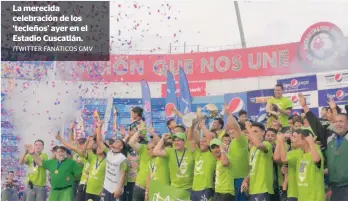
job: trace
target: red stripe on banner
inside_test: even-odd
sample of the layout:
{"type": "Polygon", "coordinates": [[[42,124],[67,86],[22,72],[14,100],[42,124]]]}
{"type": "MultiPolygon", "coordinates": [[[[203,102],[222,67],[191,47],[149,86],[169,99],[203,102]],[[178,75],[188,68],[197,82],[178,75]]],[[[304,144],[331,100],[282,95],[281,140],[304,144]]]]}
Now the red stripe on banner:
{"type": "Polygon", "coordinates": [[[61,62],[57,62],[56,69],[60,74],[60,79],[77,79],[81,81],[98,81],[115,82],[119,81],[130,82],[138,82],[142,79],[152,82],[166,82],[166,71],[169,69],[174,75],[178,75],[179,67],[183,68],[189,81],[197,81],[219,79],[229,79],[251,77],[281,75],[305,72],[305,69],[298,64],[297,57],[297,49],[298,43],[290,43],[288,44],[276,45],[243,49],[229,50],[213,52],[182,54],[142,55],[111,55],[111,62],[77,62],[69,66],[61,62]]]}
{"type": "MultiPolygon", "coordinates": [[[[189,88],[191,96],[206,96],[206,82],[191,82],[193,83],[189,83],[189,88]]],[[[161,87],[161,97],[166,97],[166,84],[162,84],[161,87]]],[[[180,88],[179,83],[176,83],[176,96],[179,97],[180,95],[180,88]]]]}

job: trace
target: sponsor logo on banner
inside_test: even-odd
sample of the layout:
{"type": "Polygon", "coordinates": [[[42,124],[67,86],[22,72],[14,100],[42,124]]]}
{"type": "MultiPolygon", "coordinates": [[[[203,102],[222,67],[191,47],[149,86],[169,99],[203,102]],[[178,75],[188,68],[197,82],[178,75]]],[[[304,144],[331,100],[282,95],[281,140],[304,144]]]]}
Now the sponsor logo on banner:
{"type": "MultiPolygon", "coordinates": [[[[316,93],[318,92],[314,91],[309,91],[307,92],[302,92],[306,100],[307,105],[310,107],[317,107],[317,100],[318,98],[316,93]]],[[[288,94],[284,94],[283,96],[291,100],[293,104],[293,108],[295,109],[302,108],[300,104],[299,105],[299,101],[298,94],[296,93],[290,93],[288,94]]]]}
{"type": "Polygon", "coordinates": [[[151,110],[151,103],[148,101],[144,101],[144,109],[146,112],[150,112],[151,110]]]}
{"type": "Polygon", "coordinates": [[[315,75],[310,76],[300,77],[294,78],[282,79],[277,81],[277,83],[283,85],[284,89],[284,93],[295,92],[308,91],[317,90],[317,80],[315,75]]]}
{"type": "Polygon", "coordinates": [[[319,93],[319,106],[327,106],[328,104],[327,102],[331,99],[332,99],[338,104],[344,105],[348,104],[348,87],[344,88],[334,89],[322,90],[321,90],[317,93],[319,93]]]}
{"type": "Polygon", "coordinates": [[[165,106],[165,111],[166,117],[173,118],[171,117],[175,117],[175,112],[174,114],[173,109],[176,109],[175,104],[171,103],[167,103],[165,106]]]}
{"type": "Polygon", "coordinates": [[[252,121],[263,122],[267,117],[266,108],[266,104],[269,99],[273,97],[274,91],[273,89],[264,89],[266,90],[261,90],[251,91],[247,92],[247,109],[248,115],[252,121]]]}
{"type": "MultiPolygon", "coordinates": [[[[292,115],[301,115],[302,111],[303,113],[302,109],[293,109],[292,111],[292,115]]],[[[313,107],[315,108],[309,108],[311,112],[313,112],[315,115],[316,116],[318,117],[319,115],[319,111],[317,107],[313,107]]]]}
{"type": "Polygon", "coordinates": [[[306,30],[302,36],[300,43],[299,50],[299,54],[302,60],[303,60],[312,67],[319,68],[329,68],[336,67],[337,61],[342,56],[341,49],[342,41],[344,40],[344,36],[342,32],[336,25],[329,22],[320,22],[313,25],[306,30]]]}
{"type": "MultiPolygon", "coordinates": [[[[191,82],[193,83],[189,83],[189,88],[191,96],[206,96],[206,82],[191,82]]],[[[161,87],[161,95],[162,97],[166,97],[166,91],[167,89],[166,84],[162,84],[161,87]]],[[[176,83],[176,95],[179,96],[180,96],[180,88],[178,83],[176,83]]]]}
{"type": "Polygon", "coordinates": [[[232,113],[236,113],[238,112],[244,108],[244,102],[241,98],[237,97],[236,98],[232,98],[228,104],[228,109],[229,113],[234,114],[232,113]]]}
{"type": "Polygon", "coordinates": [[[226,94],[224,95],[225,103],[228,104],[228,109],[229,113],[233,114],[237,113],[241,110],[247,110],[247,97],[246,93],[233,93],[231,94],[226,94]]]}
{"type": "Polygon", "coordinates": [[[337,83],[337,85],[344,84],[348,84],[348,72],[342,72],[344,73],[340,73],[330,74],[325,76],[324,75],[326,84],[332,84],[336,85],[337,83]]]}

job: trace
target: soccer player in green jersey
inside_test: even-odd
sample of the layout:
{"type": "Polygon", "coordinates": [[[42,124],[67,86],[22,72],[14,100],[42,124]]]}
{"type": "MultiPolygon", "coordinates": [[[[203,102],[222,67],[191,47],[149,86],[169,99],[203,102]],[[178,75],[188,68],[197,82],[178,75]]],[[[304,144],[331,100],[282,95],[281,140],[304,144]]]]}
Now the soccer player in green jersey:
{"type": "Polygon", "coordinates": [[[225,146],[220,139],[213,139],[210,143],[210,148],[216,159],[215,178],[215,193],[212,200],[215,201],[233,201],[235,193],[234,184],[233,172],[231,170],[231,165],[230,160],[227,153],[225,152],[226,148],[225,146]]]}
{"type": "Polygon", "coordinates": [[[214,193],[213,189],[214,173],[216,165],[216,159],[209,148],[209,137],[203,136],[200,140],[199,145],[199,149],[200,150],[196,149],[195,154],[195,162],[193,182],[191,196],[191,201],[211,200],[214,193]]]}
{"type": "Polygon", "coordinates": [[[73,194],[72,190],[73,178],[81,174],[82,169],[80,165],[73,160],[67,157],[67,149],[64,147],[59,147],[57,150],[55,159],[45,160],[44,161],[37,155],[32,147],[29,147],[29,152],[32,156],[37,165],[41,167],[50,172],[50,176],[51,190],[49,197],[49,201],[73,201],[73,194]]]}
{"type": "Polygon", "coordinates": [[[299,129],[294,131],[293,136],[291,139],[291,144],[293,148],[301,149],[302,151],[293,150],[287,153],[285,152],[284,143],[284,137],[281,135],[278,136],[278,140],[280,147],[279,149],[281,157],[282,162],[291,165],[296,165],[297,182],[298,192],[298,201],[325,201],[324,171],[324,159],[319,146],[315,144],[315,140],[313,138],[313,134],[310,130],[306,129],[299,129]]]}
{"type": "Polygon", "coordinates": [[[174,148],[163,148],[164,141],[163,136],[152,152],[154,155],[160,157],[168,157],[169,172],[170,176],[171,186],[181,189],[191,191],[192,187],[194,167],[194,154],[195,148],[190,143],[186,142],[187,140],[185,133],[177,133],[173,136],[173,140],[174,148]]]}
{"type": "MultiPolygon", "coordinates": [[[[150,172],[148,167],[149,163],[150,160],[151,162],[151,156],[149,152],[149,150],[153,145],[154,142],[152,142],[146,145],[147,144],[140,144],[139,141],[140,136],[139,132],[135,132],[129,141],[129,144],[136,153],[139,154],[139,166],[137,174],[135,186],[133,192],[133,201],[142,201],[145,199],[146,187],[146,183],[148,175],[150,172]]],[[[156,140],[157,136],[156,135],[152,135],[154,139],[152,140],[156,140]]]]}
{"type": "Polygon", "coordinates": [[[250,130],[249,136],[252,146],[250,150],[249,159],[249,176],[245,178],[242,184],[242,190],[245,191],[249,190],[249,200],[253,201],[256,200],[261,200],[270,201],[270,194],[274,194],[273,183],[273,154],[272,145],[268,142],[264,140],[265,131],[265,127],[261,123],[253,122],[250,130]]]}
{"type": "MultiPolygon", "coordinates": [[[[27,183],[25,191],[25,195],[23,201],[46,201],[47,194],[46,193],[46,172],[44,168],[40,166],[37,165],[32,156],[33,155],[28,154],[28,150],[31,145],[26,145],[25,152],[21,158],[20,157],[19,163],[20,165],[25,164],[28,166],[27,171],[27,183]]],[[[46,153],[42,153],[44,146],[44,142],[41,140],[36,140],[34,143],[34,148],[35,154],[39,156],[43,161],[48,160],[48,156],[46,153]]]]}
{"type": "Polygon", "coordinates": [[[248,143],[247,139],[245,135],[241,130],[240,125],[237,121],[232,115],[228,113],[228,106],[224,107],[225,112],[228,116],[227,117],[227,122],[225,127],[226,131],[232,138],[230,145],[229,143],[228,154],[231,165],[231,171],[233,172],[235,193],[235,201],[246,201],[246,195],[241,192],[241,185],[245,177],[247,177],[249,164],[248,159],[248,143]]]}

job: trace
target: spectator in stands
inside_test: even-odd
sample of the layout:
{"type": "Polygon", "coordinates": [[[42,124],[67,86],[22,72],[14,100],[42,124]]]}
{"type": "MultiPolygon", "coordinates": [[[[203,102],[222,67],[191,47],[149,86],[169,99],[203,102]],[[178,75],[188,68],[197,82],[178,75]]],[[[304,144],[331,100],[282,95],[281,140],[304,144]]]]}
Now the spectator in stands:
{"type": "Polygon", "coordinates": [[[276,119],[278,119],[283,127],[285,127],[289,126],[288,122],[288,118],[289,114],[287,110],[288,110],[292,109],[293,105],[291,101],[287,98],[283,96],[283,86],[279,84],[277,84],[274,89],[274,97],[270,98],[267,102],[266,110],[268,114],[272,115],[271,116],[268,120],[268,127],[270,127],[272,122],[276,119]]]}

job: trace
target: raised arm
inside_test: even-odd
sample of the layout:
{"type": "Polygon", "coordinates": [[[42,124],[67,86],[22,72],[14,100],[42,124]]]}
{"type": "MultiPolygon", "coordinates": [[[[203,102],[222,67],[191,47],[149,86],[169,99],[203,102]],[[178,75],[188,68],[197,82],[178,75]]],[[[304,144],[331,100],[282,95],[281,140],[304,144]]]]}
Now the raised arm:
{"type": "Polygon", "coordinates": [[[22,165],[26,163],[26,161],[25,160],[28,153],[28,151],[29,145],[25,145],[25,151],[22,156],[21,156],[19,160],[19,164],[22,165]]]}
{"type": "Polygon", "coordinates": [[[82,150],[77,148],[74,144],[62,138],[59,132],[57,132],[56,139],[60,141],[62,144],[76,153],[80,154],[78,155],[83,155],[84,151],[83,153],[82,150]]]}
{"type": "Polygon", "coordinates": [[[318,148],[317,150],[316,145],[315,143],[312,135],[310,135],[306,137],[306,141],[308,142],[310,149],[310,151],[312,155],[312,159],[314,163],[319,163],[321,160],[321,158],[318,152],[318,148]]]}
{"type": "Polygon", "coordinates": [[[163,135],[159,142],[156,145],[153,151],[153,155],[155,156],[162,157],[167,155],[167,153],[165,149],[164,148],[164,135],[163,135]]]}
{"type": "Polygon", "coordinates": [[[224,105],[225,114],[227,114],[227,123],[225,127],[226,132],[227,130],[232,128],[234,130],[235,134],[234,138],[239,139],[242,134],[242,132],[239,124],[235,118],[234,119],[233,115],[228,112],[228,106],[226,105],[224,105]]]}
{"type": "Polygon", "coordinates": [[[277,145],[280,157],[281,162],[285,164],[289,163],[288,162],[287,160],[286,151],[284,145],[285,139],[283,135],[277,135],[277,145]]]}
{"type": "MultiPolygon", "coordinates": [[[[273,160],[278,163],[282,163],[281,162],[280,150],[278,149],[280,149],[279,140],[278,143],[276,145],[275,150],[273,156],[273,160]]],[[[280,135],[282,135],[281,133],[280,135]]]]}
{"type": "Polygon", "coordinates": [[[322,125],[317,117],[310,111],[308,106],[307,105],[306,100],[301,92],[298,95],[299,99],[299,103],[303,109],[305,113],[307,119],[312,129],[314,134],[318,137],[319,141],[325,146],[327,145],[327,138],[329,137],[329,133],[327,131],[322,125]]]}
{"type": "Polygon", "coordinates": [[[75,141],[74,134],[75,124],[73,121],[71,124],[70,122],[69,131],[69,140],[70,142],[74,142],[75,141]]]}
{"type": "Polygon", "coordinates": [[[135,132],[131,138],[130,138],[129,142],[129,146],[131,146],[131,147],[134,151],[138,153],[140,149],[140,145],[138,141],[139,137],[139,132],[135,132]]]}
{"type": "Polygon", "coordinates": [[[161,139],[158,134],[156,134],[153,127],[151,126],[150,125],[149,132],[152,137],[152,141],[153,139],[156,143],[161,139]]]}
{"type": "Polygon", "coordinates": [[[32,155],[34,161],[38,166],[42,167],[42,159],[36,154],[32,145],[29,145],[28,149],[28,153],[32,155]]]}
{"type": "Polygon", "coordinates": [[[254,146],[257,147],[257,148],[265,153],[268,153],[268,150],[265,144],[263,143],[262,142],[258,137],[253,134],[249,134],[249,138],[254,146]]]}
{"type": "Polygon", "coordinates": [[[180,118],[182,119],[183,118],[183,114],[175,108],[173,108],[172,111],[173,112],[180,118]]]}
{"type": "Polygon", "coordinates": [[[223,142],[220,146],[221,154],[221,162],[224,167],[225,165],[225,167],[230,165],[230,162],[227,156],[225,144],[224,146],[223,142]]]}
{"type": "Polygon", "coordinates": [[[105,149],[105,146],[103,142],[101,130],[103,125],[103,122],[100,120],[98,120],[96,131],[97,139],[97,144],[100,149],[103,150],[105,149]]]}

